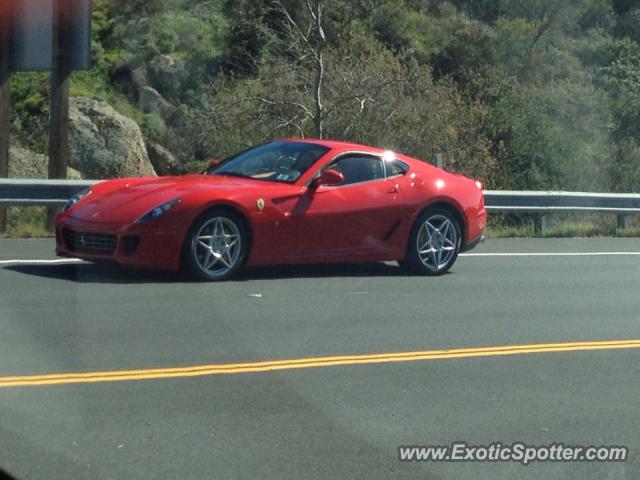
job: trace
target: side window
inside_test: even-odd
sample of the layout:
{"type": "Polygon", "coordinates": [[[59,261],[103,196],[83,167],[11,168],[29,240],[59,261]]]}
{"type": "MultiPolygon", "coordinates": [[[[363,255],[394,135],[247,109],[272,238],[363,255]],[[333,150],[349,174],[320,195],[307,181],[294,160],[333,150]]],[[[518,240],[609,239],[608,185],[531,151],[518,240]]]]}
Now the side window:
{"type": "Polygon", "coordinates": [[[361,155],[349,155],[341,158],[331,165],[332,168],[342,173],[345,179],[344,185],[380,179],[384,179],[384,168],[381,159],[377,157],[361,155]]]}
{"type": "Polygon", "coordinates": [[[408,170],[408,165],[398,160],[393,161],[385,163],[386,170],[386,174],[387,178],[400,175],[404,175],[408,170]]]}

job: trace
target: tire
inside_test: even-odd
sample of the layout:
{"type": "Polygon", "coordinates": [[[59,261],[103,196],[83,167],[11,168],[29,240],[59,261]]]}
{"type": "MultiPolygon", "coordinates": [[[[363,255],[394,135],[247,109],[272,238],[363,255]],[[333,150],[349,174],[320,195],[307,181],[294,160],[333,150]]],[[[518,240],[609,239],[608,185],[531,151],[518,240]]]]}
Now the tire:
{"type": "Polygon", "coordinates": [[[189,276],[198,281],[220,281],[229,278],[243,265],[248,248],[248,233],[243,219],[237,214],[224,209],[213,209],[202,215],[192,226],[184,242],[183,254],[185,269],[189,276]]]}
{"type": "Polygon", "coordinates": [[[449,209],[438,207],[428,208],[418,217],[410,233],[405,258],[399,262],[402,267],[411,272],[423,275],[436,276],[446,273],[454,264],[459,254],[462,237],[460,224],[455,214],[449,209]]]}

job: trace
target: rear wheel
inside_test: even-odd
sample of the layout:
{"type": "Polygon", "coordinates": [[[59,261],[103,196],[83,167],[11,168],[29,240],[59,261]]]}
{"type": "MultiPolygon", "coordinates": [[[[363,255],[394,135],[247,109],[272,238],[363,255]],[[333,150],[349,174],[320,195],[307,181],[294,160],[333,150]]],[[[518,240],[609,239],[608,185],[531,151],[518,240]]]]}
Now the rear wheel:
{"type": "Polygon", "coordinates": [[[401,262],[401,266],[413,272],[428,275],[440,275],[448,271],[455,262],[459,253],[461,242],[461,229],[457,218],[450,210],[443,208],[429,208],[422,213],[412,228],[409,238],[405,259],[401,262]]]}
{"type": "Polygon", "coordinates": [[[187,238],[184,247],[185,265],[189,274],[195,279],[205,281],[217,281],[226,279],[239,269],[245,258],[248,243],[246,229],[242,220],[237,214],[224,210],[212,210],[203,216],[193,225],[187,238]]]}

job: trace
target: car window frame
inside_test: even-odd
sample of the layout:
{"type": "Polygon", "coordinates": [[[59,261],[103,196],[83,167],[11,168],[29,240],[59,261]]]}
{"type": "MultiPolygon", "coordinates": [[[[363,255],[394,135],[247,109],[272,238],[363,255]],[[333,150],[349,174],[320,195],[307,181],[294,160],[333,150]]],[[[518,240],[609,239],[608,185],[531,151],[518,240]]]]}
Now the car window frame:
{"type": "Polygon", "coordinates": [[[385,180],[402,176],[406,176],[410,170],[410,164],[397,158],[396,158],[391,161],[401,165],[405,172],[389,175],[388,164],[390,162],[385,161],[382,154],[356,150],[352,150],[339,153],[329,160],[322,166],[306,181],[305,186],[307,187],[325,171],[331,167],[344,156],[355,155],[361,155],[381,159],[383,166],[384,177],[380,179],[368,180],[360,182],[331,186],[325,185],[322,187],[330,188],[347,187],[353,185],[359,185],[364,183],[368,183],[381,180],[385,180]]]}
{"type": "Polygon", "coordinates": [[[395,178],[401,176],[406,176],[410,169],[410,165],[403,161],[396,158],[388,162],[383,160],[385,172],[385,178],[388,179],[395,178]],[[404,171],[402,173],[398,173],[391,175],[387,175],[388,169],[388,164],[395,163],[401,166],[404,171]]]}
{"type": "Polygon", "coordinates": [[[307,187],[316,179],[322,175],[322,173],[332,167],[336,163],[345,157],[357,155],[377,159],[382,162],[383,176],[380,178],[352,183],[336,185],[322,185],[323,188],[341,188],[381,181],[387,180],[385,162],[381,154],[371,152],[352,150],[354,151],[346,151],[338,153],[316,172],[309,180],[306,185],[307,187]]]}

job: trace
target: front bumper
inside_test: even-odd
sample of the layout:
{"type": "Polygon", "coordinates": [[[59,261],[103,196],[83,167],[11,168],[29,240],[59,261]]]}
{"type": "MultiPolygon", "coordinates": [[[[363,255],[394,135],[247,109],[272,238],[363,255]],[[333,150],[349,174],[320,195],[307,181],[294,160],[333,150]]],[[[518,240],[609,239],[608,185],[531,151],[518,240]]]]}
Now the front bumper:
{"type": "Polygon", "coordinates": [[[89,222],[67,216],[56,221],[56,255],[63,257],[74,257],[96,262],[115,262],[122,265],[146,269],[178,271],[180,265],[180,260],[183,238],[182,229],[171,225],[153,224],[132,224],[126,225],[120,224],[89,222]]]}

